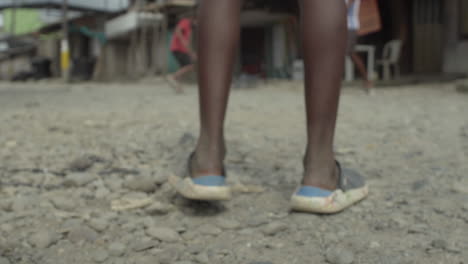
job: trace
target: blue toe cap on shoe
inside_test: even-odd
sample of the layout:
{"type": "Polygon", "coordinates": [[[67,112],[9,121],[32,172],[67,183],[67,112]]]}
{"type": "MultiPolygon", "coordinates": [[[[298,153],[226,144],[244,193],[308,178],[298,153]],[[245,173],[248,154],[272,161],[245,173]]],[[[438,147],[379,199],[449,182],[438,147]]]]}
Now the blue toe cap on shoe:
{"type": "Polygon", "coordinates": [[[193,183],[199,185],[210,187],[221,187],[226,185],[225,178],[226,177],[220,176],[201,176],[203,177],[192,178],[193,183]]]}
{"type": "Polygon", "coordinates": [[[316,187],[308,186],[302,186],[297,192],[296,194],[299,196],[312,197],[321,197],[319,198],[329,197],[333,192],[316,187]]]}

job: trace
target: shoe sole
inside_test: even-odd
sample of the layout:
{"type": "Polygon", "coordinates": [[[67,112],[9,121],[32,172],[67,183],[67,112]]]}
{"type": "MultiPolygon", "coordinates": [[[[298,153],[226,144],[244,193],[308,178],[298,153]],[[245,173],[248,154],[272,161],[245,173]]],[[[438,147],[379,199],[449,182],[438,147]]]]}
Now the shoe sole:
{"type": "Polygon", "coordinates": [[[231,193],[231,188],[227,186],[206,186],[194,184],[192,180],[188,178],[183,179],[174,175],[169,178],[169,183],[179,194],[188,199],[194,200],[207,201],[223,201],[230,200],[232,196],[231,193]]]}
{"type": "Polygon", "coordinates": [[[291,209],[295,211],[311,213],[326,214],[333,214],[338,213],[348,208],[362,200],[367,197],[369,193],[369,189],[366,184],[364,187],[356,189],[351,190],[344,193],[340,190],[333,192],[333,194],[326,198],[320,197],[311,197],[301,196],[294,194],[291,199],[291,209]]]}

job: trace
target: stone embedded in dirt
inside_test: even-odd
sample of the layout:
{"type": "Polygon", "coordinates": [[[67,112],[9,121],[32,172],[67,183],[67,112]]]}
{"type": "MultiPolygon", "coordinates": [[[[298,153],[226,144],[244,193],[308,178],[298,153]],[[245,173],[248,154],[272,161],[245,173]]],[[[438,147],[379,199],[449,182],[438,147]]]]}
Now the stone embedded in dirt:
{"type": "Polygon", "coordinates": [[[369,248],[374,249],[380,248],[381,247],[380,243],[376,241],[372,241],[369,246],[369,248]]]}
{"type": "Polygon", "coordinates": [[[106,230],[108,226],[108,222],[106,219],[98,218],[94,218],[88,221],[88,225],[95,230],[99,232],[102,232],[106,230]]]}
{"type": "Polygon", "coordinates": [[[102,263],[108,259],[109,257],[109,255],[107,251],[102,249],[96,249],[95,251],[91,253],[91,256],[94,261],[98,263],[102,263]]]}
{"type": "Polygon", "coordinates": [[[155,172],[152,177],[154,181],[157,185],[162,185],[168,181],[168,173],[164,172],[160,171],[162,172],[155,172]]]}
{"type": "Polygon", "coordinates": [[[246,224],[250,227],[259,227],[259,226],[267,224],[269,221],[269,219],[268,218],[264,216],[259,216],[261,217],[257,217],[247,220],[246,224]]]}
{"type": "Polygon", "coordinates": [[[92,157],[88,156],[85,156],[77,158],[76,159],[69,163],[68,168],[72,171],[85,171],[92,167],[94,164],[94,160],[92,157]]]}
{"type": "Polygon", "coordinates": [[[179,234],[177,232],[170,228],[164,227],[154,227],[146,230],[146,234],[163,242],[167,242],[170,243],[179,241],[181,239],[179,234]]]}
{"type": "Polygon", "coordinates": [[[179,145],[191,145],[195,143],[196,139],[194,135],[190,133],[186,132],[188,133],[184,133],[179,140],[179,145]]]}
{"type": "Polygon", "coordinates": [[[429,181],[426,179],[421,179],[423,180],[418,180],[414,182],[411,184],[411,188],[413,191],[417,191],[423,188],[428,185],[429,181]]]}
{"type": "Polygon", "coordinates": [[[98,233],[89,227],[84,225],[85,226],[81,225],[82,226],[77,226],[73,228],[72,228],[68,234],[67,239],[74,243],[81,242],[79,241],[94,242],[98,237],[98,233]]]}
{"type": "Polygon", "coordinates": [[[30,199],[27,197],[17,197],[12,201],[11,206],[10,205],[12,211],[17,212],[24,212],[24,211],[29,209],[32,207],[30,199]]]}
{"type": "Polygon", "coordinates": [[[0,264],[11,264],[11,262],[6,258],[0,256],[0,264]]]}
{"type": "Polygon", "coordinates": [[[289,227],[285,224],[280,222],[274,222],[267,225],[262,228],[262,232],[266,235],[271,236],[277,235],[276,234],[286,230],[289,227]]]}
{"type": "Polygon", "coordinates": [[[139,252],[151,249],[157,246],[158,246],[159,242],[152,240],[148,241],[143,241],[137,242],[134,244],[133,244],[132,248],[134,251],[139,252]]]}
{"type": "Polygon", "coordinates": [[[127,247],[125,244],[117,242],[116,242],[109,244],[108,250],[110,255],[115,257],[119,257],[123,255],[124,255],[125,251],[126,251],[127,247]]]}
{"type": "Polygon", "coordinates": [[[442,239],[436,239],[431,242],[431,245],[433,248],[445,250],[448,246],[448,245],[447,241],[446,241],[442,239]]]}
{"type": "Polygon", "coordinates": [[[196,230],[200,233],[198,234],[207,235],[211,235],[216,236],[222,233],[222,230],[219,228],[213,225],[209,225],[208,224],[200,226],[196,230]]]}
{"type": "Polygon", "coordinates": [[[102,199],[106,198],[111,192],[105,187],[103,186],[99,187],[98,187],[95,193],[95,197],[98,199],[102,199]]]}
{"type": "Polygon", "coordinates": [[[194,259],[197,263],[204,264],[211,263],[209,258],[207,254],[204,252],[197,254],[194,258],[194,259]]]}
{"type": "Polygon", "coordinates": [[[135,178],[124,182],[123,185],[124,188],[128,189],[133,191],[150,193],[155,191],[157,187],[156,183],[155,183],[154,179],[147,177],[140,177],[136,176],[135,178]]]}
{"type": "Polygon", "coordinates": [[[2,199],[4,200],[0,200],[0,210],[5,211],[11,211],[12,209],[12,200],[6,199],[2,199]]]}
{"type": "MultiPolygon", "coordinates": [[[[130,263],[128,262],[123,258],[117,258],[119,259],[115,259],[110,263],[113,264],[126,264],[130,263]]],[[[156,262],[155,264],[157,264],[156,262]]]]}
{"type": "Polygon", "coordinates": [[[160,263],[159,259],[157,257],[148,255],[144,255],[146,256],[137,256],[133,258],[133,262],[128,262],[126,263],[143,264],[156,264],[160,263]]]}
{"type": "Polygon", "coordinates": [[[216,224],[219,228],[229,230],[234,230],[240,228],[240,224],[241,225],[238,221],[229,219],[221,218],[223,219],[219,219],[216,224]]]}
{"type": "Polygon", "coordinates": [[[94,175],[87,173],[81,173],[77,172],[75,173],[71,173],[66,175],[64,180],[62,184],[66,187],[82,187],[88,184],[97,179],[94,175]]]}
{"type": "Polygon", "coordinates": [[[75,201],[75,200],[72,199],[67,197],[56,196],[51,198],[51,202],[54,206],[57,209],[65,211],[73,211],[76,209],[77,205],[75,201]]]}
{"type": "Polygon", "coordinates": [[[354,261],[354,253],[351,251],[345,248],[338,246],[334,246],[330,248],[329,248],[326,253],[326,261],[331,264],[352,264],[354,261]]]}
{"type": "Polygon", "coordinates": [[[156,201],[151,204],[151,205],[146,208],[145,207],[145,212],[151,215],[165,215],[174,210],[175,210],[175,207],[173,205],[156,201]]]}
{"type": "Polygon", "coordinates": [[[57,241],[59,238],[58,234],[51,230],[42,230],[32,235],[29,239],[30,244],[34,245],[35,247],[39,249],[43,249],[47,248],[57,241]]]}
{"type": "Polygon", "coordinates": [[[464,83],[460,83],[462,84],[458,84],[456,87],[457,92],[462,93],[468,93],[468,84],[464,83]]]}
{"type": "Polygon", "coordinates": [[[466,177],[454,183],[452,189],[453,191],[464,194],[468,194],[468,178],[466,177]]]}

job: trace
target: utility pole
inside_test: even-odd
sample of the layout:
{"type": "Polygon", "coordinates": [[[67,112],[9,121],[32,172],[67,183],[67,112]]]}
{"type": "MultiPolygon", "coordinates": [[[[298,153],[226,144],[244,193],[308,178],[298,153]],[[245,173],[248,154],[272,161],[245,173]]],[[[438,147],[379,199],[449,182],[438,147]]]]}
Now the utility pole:
{"type": "Polygon", "coordinates": [[[16,16],[17,6],[17,2],[15,1],[12,8],[11,13],[11,18],[10,31],[11,35],[14,35],[16,30],[16,16]]]}
{"type": "Polygon", "coordinates": [[[68,37],[69,33],[68,20],[68,0],[63,0],[62,5],[62,30],[61,53],[61,63],[62,77],[66,83],[69,81],[70,73],[70,53],[68,37]]]}
{"type": "MultiPolygon", "coordinates": [[[[10,37],[12,39],[14,38],[16,29],[16,19],[17,3],[15,0],[13,3],[13,8],[12,6],[11,12],[10,37]]],[[[10,76],[13,76],[14,72],[13,62],[12,64],[10,61],[9,66],[9,72],[10,76]]]]}

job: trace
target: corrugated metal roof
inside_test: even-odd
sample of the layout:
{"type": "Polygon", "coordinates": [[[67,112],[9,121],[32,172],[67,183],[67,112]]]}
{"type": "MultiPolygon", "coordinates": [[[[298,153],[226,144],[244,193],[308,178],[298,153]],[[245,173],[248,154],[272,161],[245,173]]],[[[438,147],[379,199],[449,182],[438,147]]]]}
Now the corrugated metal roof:
{"type": "MultiPolygon", "coordinates": [[[[68,0],[68,5],[70,9],[81,10],[86,11],[86,10],[102,12],[110,13],[123,11],[123,10],[128,8],[129,4],[129,0],[68,0]]],[[[63,4],[63,0],[0,0],[0,9],[10,8],[15,6],[20,7],[36,7],[40,8],[47,7],[59,7],[63,4]]]]}

